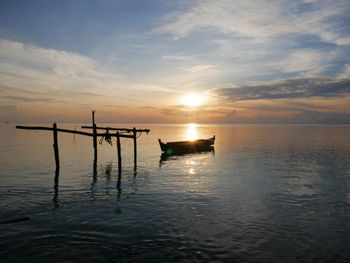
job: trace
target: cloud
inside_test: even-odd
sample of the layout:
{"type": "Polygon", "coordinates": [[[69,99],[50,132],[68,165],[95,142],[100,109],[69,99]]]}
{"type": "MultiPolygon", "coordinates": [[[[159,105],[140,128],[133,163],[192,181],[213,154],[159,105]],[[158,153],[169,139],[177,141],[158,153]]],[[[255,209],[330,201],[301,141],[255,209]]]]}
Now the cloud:
{"type": "Polygon", "coordinates": [[[235,85],[234,87],[226,88],[219,88],[212,91],[215,94],[223,98],[227,101],[233,102],[236,101],[268,99],[289,99],[300,98],[321,97],[325,98],[330,97],[337,97],[341,98],[350,93],[350,79],[324,78],[301,78],[297,79],[292,79],[280,80],[267,83],[255,84],[235,85]]]}
{"type": "Polygon", "coordinates": [[[350,9],[349,4],[347,0],[327,1],[328,0],[298,2],[285,0],[273,1],[266,0],[256,1],[238,0],[233,2],[230,0],[220,0],[214,1],[208,0],[199,1],[191,9],[181,13],[178,12],[165,18],[165,23],[153,30],[156,32],[162,32],[171,34],[176,38],[183,38],[195,31],[211,28],[216,29],[225,34],[228,34],[259,39],[264,38],[272,38],[288,34],[313,35],[318,37],[326,42],[333,43],[339,45],[350,45],[350,38],[345,36],[339,29],[342,27],[346,29],[346,23],[339,18],[346,16],[350,9]]]}
{"type": "Polygon", "coordinates": [[[54,103],[64,101],[74,104],[82,103],[94,105],[113,104],[132,104],[144,99],[152,96],[156,92],[161,93],[172,92],[158,85],[146,83],[123,74],[119,73],[88,57],[74,53],[63,51],[43,48],[30,44],[0,39],[0,74],[1,84],[0,89],[4,91],[0,96],[4,100],[10,100],[18,103],[23,102],[39,102],[50,101],[54,103]]]}
{"type": "Polygon", "coordinates": [[[306,49],[301,49],[294,51],[287,55],[288,56],[277,63],[276,68],[283,72],[288,73],[302,73],[302,75],[307,76],[311,75],[312,76],[318,75],[326,71],[331,67],[333,62],[340,56],[339,52],[334,51],[326,53],[324,50],[306,49]]]}
{"type": "Polygon", "coordinates": [[[186,69],[184,69],[192,73],[197,73],[206,72],[206,73],[210,72],[214,72],[214,73],[218,72],[217,68],[219,67],[217,65],[203,64],[199,64],[201,65],[196,65],[186,69]]]}
{"type": "Polygon", "coordinates": [[[163,60],[178,61],[180,61],[192,59],[193,58],[189,56],[179,55],[162,55],[161,58],[163,60]]]}
{"type": "Polygon", "coordinates": [[[16,106],[14,105],[0,105],[0,110],[3,111],[9,111],[11,112],[16,111],[16,106]]]}
{"type": "Polygon", "coordinates": [[[17,94],[34,95],[42,95],[42,93],[40,92],[28,90],[20,88],[13,87],[0,84],[0,90],[2,94],[10,93],[13,94],[17,94]]]}
{"type": "Polygon", "coordinates": [[[227,108],[223,107],[217,108],[213,108],[203,107],[196,111],[188,111],[178,106],[174,106],[163,108],[161,110],[162,114],[173,119],[174,122],[181,123],[185,121],[189,122],[206,123],[210,124],[227,123],[245,124],[250,123],[265,123],[288,124],[350,124],[350,113],[334,112],[328,110],[311,104],[305,104],[297,102],[285,104],[257,105],[256,104],[248,105],[245,107],[240,106],[235,108],[227,108]]]}
{"type": "Polygon", "coordinates": [[[350,65],[346,65],[342,72],[340,73],[338,77],[341,78],[350,78],[350,65]]]}
{"type": "MultiPolygon", "coordinates": [[[[153,29],[153,33],[162,34],[168,34],[174,37],[175,41],[168,41],[172,45],[181,47],[181,53],[176,49],[173,58],[171,52],[167,52],[168,63],[182,63],[189,67],[194,66],[189,64],[190,60],[185,60],[186,56],[192,57],[196,64],[211,65],[217,65],[218,75],[211,77],[217,81],[231,81],[242,82],[250,80],[265,80],[278,78],[332,76],[336,76],[346,62],[344,58],[348,57],[350,41],[350,30],[348,26],[350,7],[348,0],[336,0],[331,2],[327,0],[311,1],[263,0],[259,1],[247,0],[219,0],[215,1],[207,0],[192,2],[192,6],[180,6],[178,10],[165,16],[159,26],[153,29]]],[[[218,84],[211,81],[205,81],[206,85],[218,84]]],[[[196,85],[197,83],[191,81],[188,85],[196,85]]]]}
{"type": "MultiPolygon", "coordinates": [[[[40,91],[52,89],[63,89],[78,90],[83,84],[85,89],[91,89],[105,80],[111,80],[111,75],[100,71],[96,70],[96,62],[86,57],[73,53],[62,51],[41,48],[33,45],[10,41],[4,39],[0,41],[0,56],[1,60],[0,69],[2,84],[9,86],[14,86],[17,88],[27,89],[30,85],[30,90],[34,91],[36,90],[40,91]]],[[[112,80],[117,80],[116,75],[112,80]]]]}
{"type": "Polygon", "coordinates": [[[1,98],[12,102],[51,102],[56,101],[50,98],[33,98],[18,96],[1,96],[1,98]]]}
{"type": "Polygon", "coordinates": [[[282,116],[264,115],[256,115],[248,118],[243,116],[239,116],[236,112],[228,113],[222,120],[223,122],[238,123],[263,123],[286,124],[350,124],[350,113],[323,112],[325,111],[312,111],[306,110],[304,111],[295,112],[286,116],[282,116]]]}
{"type": "Polygon", "coordinates": [[[140,109],[147,110],[153,109],[156,109],[156,107],[152,106],[141,106],[136,108],[140,109]]]}

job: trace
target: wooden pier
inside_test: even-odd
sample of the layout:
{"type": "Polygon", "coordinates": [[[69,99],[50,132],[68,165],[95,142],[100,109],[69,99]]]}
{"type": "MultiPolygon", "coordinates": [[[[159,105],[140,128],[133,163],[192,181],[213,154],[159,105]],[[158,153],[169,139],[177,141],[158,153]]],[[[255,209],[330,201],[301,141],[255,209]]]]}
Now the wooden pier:
{"type": "Polygon", "coordinates": [[[107,127],[101,127],[96,125],[95,120],[95,111],[92,111],[92,126],[81,126],[81,128],[86,129],[92,129],[92,132],[89,132],[73,130],[58,128],[55,122],[52,127],[32,126],[16,126],[16,129],[34,130],[38,130],[53,131],[53,143],[56,171],[58,171],[60,167],[59,151],[58,140],[58,132],[68,133],[81,135],[85,136],[89,136],[93,138],[94,161],[96,164],[97,158],[97,141],[98,137],[101,137],[100,143],[104,139],[111,144],[111,139],[116,136],[117,144],[118,166],[119,173],[121,171],[122,163],[121,150],[121,145],[120,138],[125,138],[132,139],[134,143],[134,168],[136,171],[137,161],[137,138],[143,133],[147,133],[151,131],[148,129],[125,128],[107,127]],[[98,132],[98,130],[102,130],[105,132],[98,132]],[[110,133],[110,131],[115,131],[115,133],[110,133]]]}

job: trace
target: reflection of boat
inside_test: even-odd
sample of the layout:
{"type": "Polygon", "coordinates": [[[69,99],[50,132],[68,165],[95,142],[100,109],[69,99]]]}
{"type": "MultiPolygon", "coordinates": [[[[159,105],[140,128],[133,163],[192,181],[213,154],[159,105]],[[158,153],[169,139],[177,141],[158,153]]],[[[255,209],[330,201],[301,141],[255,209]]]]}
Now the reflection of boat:
{"type": "Polygon", "coordinates": [[[192,152],[185,152],[179,153],[167,154],[166,152],[162,152],[162,153],[160,156],[159,166],[161,167],[165,161],[172,160],[177,160],[180,158],[193,157],[195,153],[195,155],[205,155],[210,154],[215,155],[215,151],[214,146],[210,146],[204,150],[200,151],[192,152]]]}
{"type": "Polygon", "coordinates": [[[190,141],[181,141],[164,143],[159,139],[158,139],[160,146],[161,150],[166,154],[169,155],[187,153],[206,151],[208,151],[212,150],[214,142],[215,142],[215,134],[212,138],[206,139],[201,139],[190,141]]]}
{"type": "Polygon", "coordinates": [[[210,146],[204,150],[200,151],[188,152],[177,153],[171,154],[167,154],[166,152],[162,152],[160,158],[160,163],[164,161],[166,161],[170,159],[174,160],[178,158],[179,157],[190,156],[193,154],[206,154],[211,153],[214,155],[215,155],[215,151],[214,146],[210,146]]]}

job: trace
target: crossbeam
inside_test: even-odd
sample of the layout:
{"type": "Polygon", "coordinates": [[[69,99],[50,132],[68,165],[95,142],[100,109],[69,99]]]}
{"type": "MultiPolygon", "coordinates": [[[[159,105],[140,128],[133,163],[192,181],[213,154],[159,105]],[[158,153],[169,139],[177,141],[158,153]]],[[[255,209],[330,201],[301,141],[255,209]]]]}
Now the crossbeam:
{"type": "MultiPolygon", "coordinates": [[[[61,132],[75,134],[83,135],[92,137],[93,135],[93,133],[86,132],[82,131],[73,130],[58,128],[56,128],[57,132],[61,132]]],[[[52,131],[55,129],[51,127],[32,126],[16,126],[16,129],[35,130],[43,130],[52,131]]],[[[129,138],[134,138],[134,136],[133,135],[121,134],[113,133],[109,133],[109,136],[114,137],[129,138]]],[[[100,136],[101,137],[106,135],[106,133],[97,133],[96,136],[100,136]]]]}
{"type": "MultiPolygon", "coordinates": [[[[120,131],[128,132],[129,133],[134,131],[134,129],[126,128],[122,128],[108,127],[96,126],[96,129],[103,130],[120,131]]],[[[146,132],[146,133],[150,132],[150,129],[135,129],[136,132],[146,132]]],[[[93,127],[91,126],[81,126],[81,128],[86,129],[93,129],[93,127]]]]}
{"type": "MultiPolygon", "coordinates": [[[[32,126],[16,126],[16,129],[34,130],[43,130],[52,131],[55,130],[51,127],[32,126]]],[[[73,130],[59,128],[55,129],[60,132],[62,132],[76,134],[88,136],[93,136],[93,134],[91,133],[81,131],[73,130]]]]}

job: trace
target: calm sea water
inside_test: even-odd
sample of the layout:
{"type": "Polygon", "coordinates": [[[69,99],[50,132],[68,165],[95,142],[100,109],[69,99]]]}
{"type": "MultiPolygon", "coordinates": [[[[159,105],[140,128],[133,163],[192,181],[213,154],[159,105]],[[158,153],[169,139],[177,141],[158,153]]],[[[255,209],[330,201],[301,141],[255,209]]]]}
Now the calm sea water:
{"type": "MultiPolygon", "coordinates": [[[[133,170],[133,143],[126,139],[122,140],[123,166],[119,177],[115,143],[112,148],[106,144],[99,146],[97,168],[94,172],[91,138],[59,133],[61,168],[56,187],[51,133],[44,131],[25,131],[15,130],[12,124],[2,124],[0,130],[0,221],[29,217],[28,221],[0,225],[0,262],[231,262],[350,262],[350,126],[169,126],[139,125],[138,128],[151,128],[151,133],[140,137],[138,141],[138,171],[133,170]],[[206,138],[216,134],[215,152],[177,156],[162,160],[157,138],[167,141],[180,140],[196,136],[206,138]]],[[[73,129],[75,125],[58,125],[73,129]]]]}

